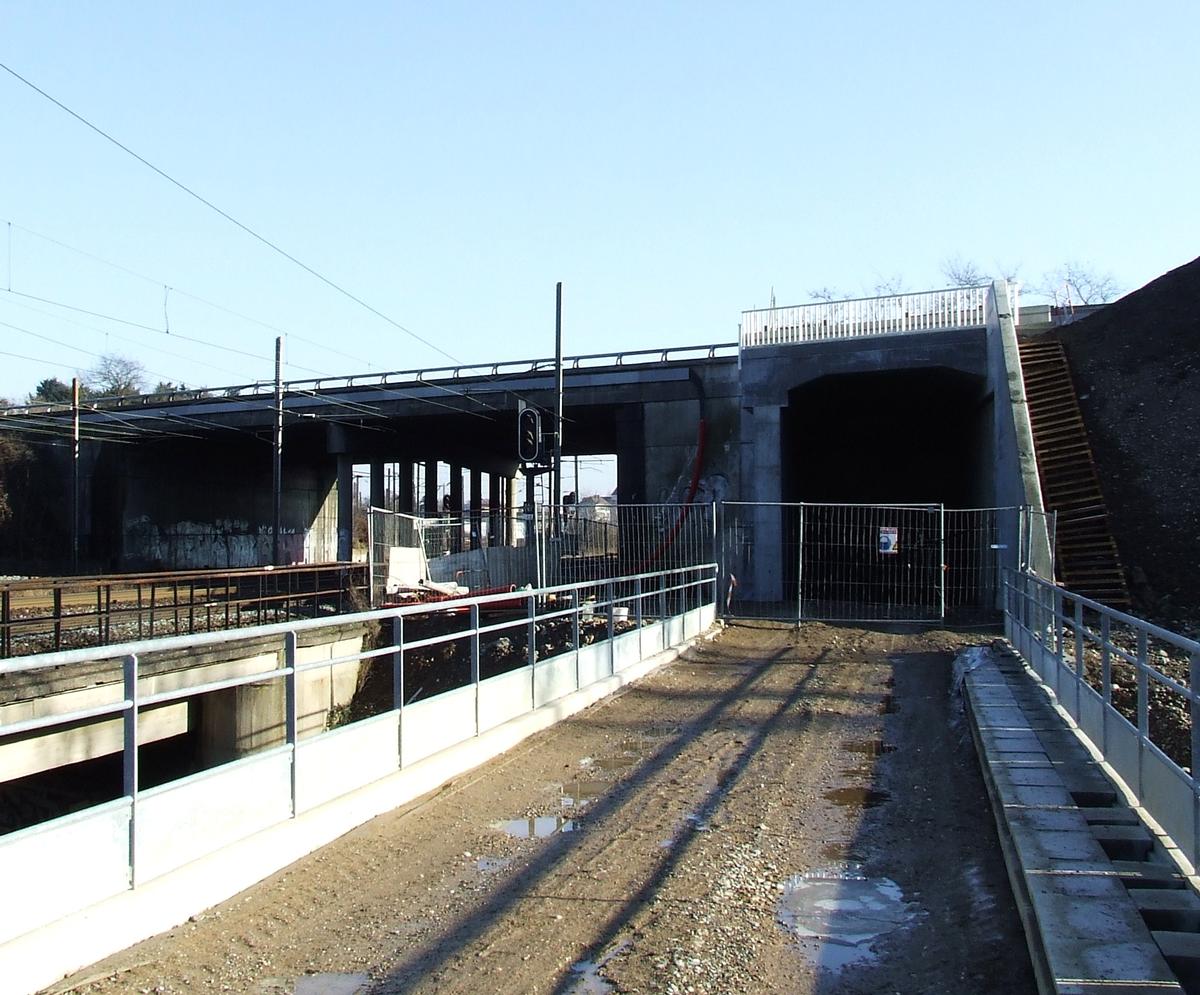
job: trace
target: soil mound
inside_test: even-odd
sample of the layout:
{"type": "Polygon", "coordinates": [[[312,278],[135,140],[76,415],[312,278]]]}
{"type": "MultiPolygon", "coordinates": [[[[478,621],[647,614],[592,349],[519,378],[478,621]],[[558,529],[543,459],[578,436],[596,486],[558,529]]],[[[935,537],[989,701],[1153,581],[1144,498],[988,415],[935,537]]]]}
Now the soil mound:
{"type": "Polygon", "coordinates": [[[1139,612],[1191,631],[1200,627],[1200,258],[1165,274],[1099,312],[1053,332],[1065,347],[1099,472],[1113,530],[1139,612]]]}

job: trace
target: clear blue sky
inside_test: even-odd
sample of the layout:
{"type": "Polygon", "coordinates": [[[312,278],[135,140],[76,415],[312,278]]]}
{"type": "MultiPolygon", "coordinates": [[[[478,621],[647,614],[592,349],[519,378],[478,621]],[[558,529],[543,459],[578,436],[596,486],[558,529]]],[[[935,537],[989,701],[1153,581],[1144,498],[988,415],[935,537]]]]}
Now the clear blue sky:
{"type": "MultiPolygon", "coordinates": [[[[552,354],[554,281],[563,279],[568,353],[732,340],[741,309],[802,301],[822,285],[857,294],[896,276],[913,291],[943,285],[942,261],[956,254],[992,267],[1017,267],[1027,283],[1067,260],[1083,260],[1131,289],[1200,254],[1198,64],[1200,5],[1193,0],[1071,3],[569,4],[52,3],[11,1],[5,5],[0,60],[325,275],[465,363],[552,354]]],[[[80,315],[65,323],[52,307],[0,292],[0,320],[90,352],[135,355],[156,378],[209,386],[270,377],[274,331],[195,303],[181,290],[289,331],[288,376],[439,365],[450,361],[347,301],[147,170],[7,74],[0,73],[0,219],[12,222],[11,289],[162,328],[165,282],[171,331],[256,355],[258,359],[80,315]],[[27,227],[153,278],[146,282],[28,235],[27,227]]],[[[38,379],[92,366],[92,356],[0,325],[0,349],[45,359],[37,363],[0,356],[0,395],[22,400],[38,379]]],[[[6,225],[0,228],[0,291],[10,284],[6,225]]]]}

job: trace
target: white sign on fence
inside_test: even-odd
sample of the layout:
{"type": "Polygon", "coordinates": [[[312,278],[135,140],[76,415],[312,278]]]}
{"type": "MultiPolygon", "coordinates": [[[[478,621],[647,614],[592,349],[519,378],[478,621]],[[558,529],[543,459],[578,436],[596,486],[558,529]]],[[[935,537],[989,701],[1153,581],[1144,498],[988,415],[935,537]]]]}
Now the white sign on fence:
{"type": "Polygon", "coordinates": [[[878,551],[882,554],[895,554],[899,552],[898,537],[898,527],[881,526],[879,530],[878,551]]]}

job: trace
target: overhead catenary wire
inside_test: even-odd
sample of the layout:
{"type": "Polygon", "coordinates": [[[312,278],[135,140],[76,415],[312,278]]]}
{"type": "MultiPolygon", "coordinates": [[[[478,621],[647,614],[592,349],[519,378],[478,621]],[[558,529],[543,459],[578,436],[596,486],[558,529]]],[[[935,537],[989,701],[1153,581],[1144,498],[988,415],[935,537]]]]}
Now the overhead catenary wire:
{"type": "MultiPolygon", "coordinates": [[[[176,332],[167,334],[163,329],[44,297],[14,290],[5,292],[14,296],[83,314],[161,335],[168,334],[172,339],[189,341],[258,360],[266,360],[267,357],[206,340],[176,332]]],[[[493,406],[464,392],[433,381],[422,381],[428,386],[448,394],[472,401],[486,408],[496,410],[493,406]]],[[[322,371],[291,363],[287,363],[294,368],[315,374],[319,380],[325,376],[322,371]]],[[[438,402],[425,398],[407,398],[436,405],[438,402]]],[[[390,389],[379,386],[378,389],[388,393],[390,389]]]]}
{"type": "Polygon", "coordinates": [[[462,362],[434,343],[413,331],[290,253],[274,242],[242,222],[114,137],[1,61],[0,68],[56,106],[101,137],[138,161],[158,175],[250,236],[337,292],[403,333],[456,363],[462,362]]]}
{"type": "MultiPolygon", "coordinates": [[[[420,342],[457,365],[463,365],[461,360],[377,308],[290,253],[274,242],[248,226],[105,131],[6,64],[0,61],[0,68],[75,119],[89,129],[145,166],[165,180],[222,217],[270,249],[297,266],[348,299],[416,341],[420,342]]],[[[297,369],[305,369],[289,363],[297,369]]]]}
{"type": "Polygon", "coordinates": [[[151,350],[196,365],[203,366],[233,376],[239,376],[240,372],[205,361],[192,358],[171,350],[165,349],[158,346],[93,325],[82,322],[18,301],[8,301],[8,305],[51,318],[53,320],[105,335],[119,340],[136,344],[139,348],[151,350]]]}
{"type": "MultiPolygon", "coordinates": [[[[9,220],[10,238],[10,275],[11,271],[11,230],[14,226],[17,230],[136,278],[164,288],[164,313],[166,295],[172,293],[189,299],[213,309],[328,352],[373,368],[375,364],[368,360],[332,347],[327,344],[243,313],[145,274],[81,248],[62,241],[46,234],[9,220]]],[[[11,290],[11,274],[9,284],[11,290]]]]}

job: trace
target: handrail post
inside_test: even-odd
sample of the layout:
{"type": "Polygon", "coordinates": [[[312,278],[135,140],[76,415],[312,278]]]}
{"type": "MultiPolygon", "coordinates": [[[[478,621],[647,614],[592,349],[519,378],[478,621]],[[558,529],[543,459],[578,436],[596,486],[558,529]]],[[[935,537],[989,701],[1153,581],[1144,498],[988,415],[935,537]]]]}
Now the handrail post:
{"type": "Polygon", "coordinates": [[[477,737],[480,733],[480,611],[478,603],[473,603],[470,607],[471,640],[470,651],[471,678],[475,691],[475,732],[477,737]]]}
{"type": "Polygon", "coordinates": [[[295,818],[297,814],[298,725],[297,718],[297,672],[296,674],[298,639],[294,629],[285,633],[284,643],[286,740],[290,753],[291,764],[290,769],[291,816],[295,818]]]}
{"type": "Polygon", "coordinates": [[[1198,765],[1200,761],[1200,652],[1191,652],[1189,656],[1189,707],[1191,724],[1190,737],[1190,780],[1193,821],[1193,847],[1189,857],[1194,868],[1200,855],[1200,783],[1197,779],[1198,765]]]}
{"type": "Polygon", "coordinates": [[[1148,635],[1145,629],[1138,628],[1137,641],[1137,704],[1138,750],[1137,795],[1139,799],[1144,798],[1144,767],[1145,747],[1149,739],[1149,691],[1148,658],[1148,635]]]}
{"type": "Polygon", "coordinates": [[[610,665],[610,675],[615,673],[615,648],[614,644],[615,626],[615,595],[613,583],[610,579],[606,584],[606,599],[608,603],[607,622],[607,629],[610,665]]]}
{"type": "Polygon", "coordinates": [[[572,601],[573,605],[572,622],[572,643],[574,648],[576,685],[576,690],[581,690],[581,666],[580,662],[581,640],[581,613],[582,587],[576,586],[573,590],[572,601]]]}
{"type": "Polygon", "coordinates": [[[1062,669],[1065,665],[1064,641],[1065,633],[1065,625],[1062,588],[1055,587],[1052,602],[1055,659],[1057,663],[1053,685],[1056,695],[1061,696],[1060,680],[1062,669]]]}
{"type": "Polygon", "coordinates": [[[130,798],[129,844],[128,851],[130,888],[137,888],[137,854],[136,831],[138,803],[138,655],[130,654],[123,659],[123,688],[126,705],[123,718],[123,794],[130,798]]]}
{"type": "Polygon", "coordinates": [[[635,608],[635,621],[638,634],[639,656],[644,655],[642,651],[642,629],[643,625],[642,614],[642,579],[640,576],[635,579],[634,586],[635,608]]]}
{"type": "MultiPolygon", "coordinates": [[[[1102,718],[1102,742],[1103,752],[1107,757],[1109,750],[1108,731],[1109,725],[1108,721],[1109,711],[1112,705],[1111,641],[1111,619],[1107,613],[1103,613],[1101,619],[1101,675],[1103,699],[1106,707],[1101,710],[1102,718]]],[[[1193,736],[1196,732],[1196,725],[1193,719],[1193,736]]],[[[1196,708],[1194,701],[1191,707],[1196,708]]],[[[1195,684],[1189,685],[1194,688],[1195,684]]]]}
{"type": "Polygon", "coordinates": [[[397,731],[397,746],[398,768],[403,768],[403,710],[405,694],[404,681],[404,662],[403,641],[404,635],[403,616],[397,614],[392,621],[392,638],[395,649],[391,657],[393,674],[393,708],[398,714],[397,731]]]}
{"type": "Polygon", "coordinates": [[[527,656],[531,674],[530,675],[531,709],[536,707],[536,662],[537,658],[536,635],[536,601],[535,596],[532,592],[526,596],[528,600],[527,641],[527,656]]]}
{"type": "Polygon", "coordinates": [[[1081,690],[1085,675],[1085,645],[1083,631],[1083,602],[1076,598],[1074,616],[1075,684],[1075,701],[1074,718],[1079,721],[1081,714],[1081,690]]]}

